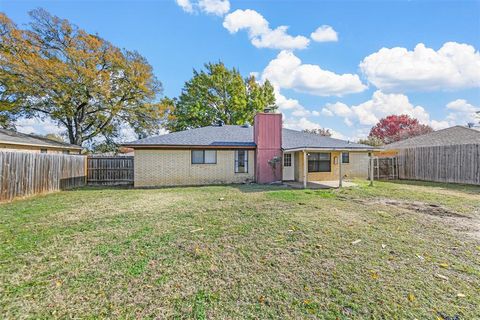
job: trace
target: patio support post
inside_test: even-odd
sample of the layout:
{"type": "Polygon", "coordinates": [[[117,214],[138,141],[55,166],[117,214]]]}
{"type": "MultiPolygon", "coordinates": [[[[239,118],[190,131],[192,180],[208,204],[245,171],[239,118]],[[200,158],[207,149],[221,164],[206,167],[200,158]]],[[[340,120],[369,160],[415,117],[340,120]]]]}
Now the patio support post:
{"type": "Polygon", "coordinates": [[[339,158],[339,188],[343,187],[343,181],[342,168],[343,156],[342,158],[342,153],[341,151],[339,158]]]}
{"type": "Polygon", "coordinates": [[[374,169],[373,154],[370,157],[370,172],[369,176],[370,180],[370,186],[373,186],[373,181],[374,169]]]}
{"type": "Polygon", "coordinates": [[[308,168],[307,153],[305,149],[303,152],[303,188],[306,189],[307,187],[307,176],[308,178],[307,172],[308,168]]]}

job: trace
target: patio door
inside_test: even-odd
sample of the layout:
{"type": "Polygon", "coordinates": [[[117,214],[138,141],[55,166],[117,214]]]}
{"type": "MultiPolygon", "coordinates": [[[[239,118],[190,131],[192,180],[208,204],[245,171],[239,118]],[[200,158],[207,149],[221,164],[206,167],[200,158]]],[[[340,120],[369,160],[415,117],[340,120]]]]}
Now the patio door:
{"type": "Polygon", "coordinates": [[[283,180],[286,181],[293,181],[294,179],[294,154],[292,153],[284,153],[283,156],[283,180]]]}

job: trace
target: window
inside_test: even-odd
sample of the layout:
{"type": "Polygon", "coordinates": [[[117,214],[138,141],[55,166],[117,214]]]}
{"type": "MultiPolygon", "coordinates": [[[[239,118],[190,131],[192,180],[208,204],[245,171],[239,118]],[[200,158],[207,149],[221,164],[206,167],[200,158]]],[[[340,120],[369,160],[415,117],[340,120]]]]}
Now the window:
{"type": "Polygon", "coordinates": [[[235,173],[248,173],[248,150],[236,150],[235,153],[235,173]]]}
{"type": "Polygon", "coordinates": [[[283,163],[284,167],[290,167],[292,163],[292,159],[291,156],[293,155],[289,154],[284,154],[283,163]]]}
{"type": "Polygon", "coordinates": [[[308,154],[308,172],[331,172],[331,154],[329,153],[310,153],[312,154],[308,154]]]}
{"type": "Polygon", "coordinates": [[[347,163],[348,165],[349,161],[349,152],[343,152],[342,155],[342,163],[347,163]]]}
{"type": "Polygon", "coordinates": [[[216,164],[216,159],[217,161],[216,154],[216,150],[192,150],[191,153],[191,163],[194,164],[216,164]]]}
{"type": "Polygon", "coordinates": [[[68,150],[63,150],[62,153],[65,154],[70,154],[70,151],[68,150]]]}
{"type": "Polygon", "coordinates": [[[47,153],[47,149],[41,149],[40,152],[43,153],[47,153]]]}

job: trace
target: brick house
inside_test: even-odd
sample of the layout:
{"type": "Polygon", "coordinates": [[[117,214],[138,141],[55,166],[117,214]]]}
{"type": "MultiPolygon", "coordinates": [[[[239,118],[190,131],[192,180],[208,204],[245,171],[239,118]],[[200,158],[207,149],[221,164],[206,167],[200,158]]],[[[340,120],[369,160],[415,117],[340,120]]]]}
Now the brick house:
{"type": "Polygon", "coordinates": [[[31,134],[26,134],[15,131],[0,128],[0,151],[22,152],[43,153],[72,154],[81,154],[82,147],[49,139],[31,134]]]}
{"type": "Polygon", "coordinates": [[[282,128],[282,115],[278,113],[259,113],[255,117],[253,126],[224,125],[204,127],[150,137],[128,143],[123,146],[135,149],[134,183],[135,187],[219,184],[252,182],[267,183],[282,181],[297,181],[306,186],[307,181],[330,181],[345,177],[356,177],[367,178],[369,154],[372,150],[371,146],[356,143],[288,129],[282,128]]]}

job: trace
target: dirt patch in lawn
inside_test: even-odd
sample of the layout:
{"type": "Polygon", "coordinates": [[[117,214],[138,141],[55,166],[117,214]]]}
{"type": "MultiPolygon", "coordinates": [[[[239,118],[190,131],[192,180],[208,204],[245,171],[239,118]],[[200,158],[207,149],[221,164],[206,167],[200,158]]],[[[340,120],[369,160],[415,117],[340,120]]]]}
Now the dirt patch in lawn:
{"type": "Polygon", "coordinates": [[[438,218],[443,224],[451,227],[456,230],[469,235],[476,239],[480,239],[480,219],[478,219],[476,214],[473,216],[467,216],[440,205],[417,201],[408,201],[389,199],[358,199],[357,202],[369,205],[380,205],[389,206],[406,210],[412,212],[429,215],[438,218]]]}
{"type": "Polygon", "coordinates": [[[375,199],[374,204],[381,204],[409,210],[430,215],[441,217],[452,217],[457,218],[470,219],[470,217],[463,215],[437,204],[431,204],[423,202],[417,201],[406,201],[387,199],[381,199],[376,201],[375,199]]]}

